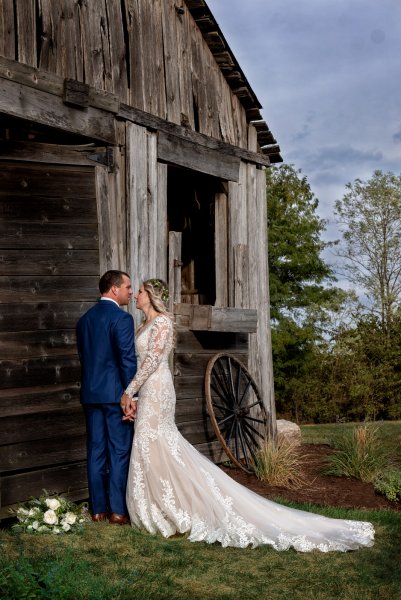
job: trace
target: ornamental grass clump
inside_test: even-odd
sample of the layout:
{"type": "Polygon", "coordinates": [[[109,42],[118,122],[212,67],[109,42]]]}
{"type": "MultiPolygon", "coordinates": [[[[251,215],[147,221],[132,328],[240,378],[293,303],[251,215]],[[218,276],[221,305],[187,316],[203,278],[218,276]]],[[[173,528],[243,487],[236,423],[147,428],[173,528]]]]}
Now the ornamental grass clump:
{"type": "Polygon", "coordinates": [[[365,482],[374,482],[377,478],[391,463],[389,452],[382,445],[378,433],[378,427],[368,424],[364,424],[354,428],[350,433],[348,432],[336,440],[336,453],[326,458],[327,466],[324,470],[324,474],[339,476],[353,477],[365,482]]]}
{"type": "Polygon", "coordinates": [[[255,464],[255,474],[260,480],[265,481],[272,485],[283,487],[290,489],[299,489],[305,485],[305,481],[302,475],[301,461],[299,456],[297,444],[288,440],[283,436],[279,436],[276,442],[267,439],[257,454],[255,464]]]}
{"type": "Polygon", "coordinates": [[[83,503],[78,505],[60,496],[50,496],[44,489],[44,494],[37,499],[33,498],[21,505],[15,510],[11,511],[13,515],[17,517],[18,522],[12,526],[13,532],[21,532],[37,534],[46,533],[61,534],[66,533],[81,532],[87,517],[87,503],[83,503]]]}

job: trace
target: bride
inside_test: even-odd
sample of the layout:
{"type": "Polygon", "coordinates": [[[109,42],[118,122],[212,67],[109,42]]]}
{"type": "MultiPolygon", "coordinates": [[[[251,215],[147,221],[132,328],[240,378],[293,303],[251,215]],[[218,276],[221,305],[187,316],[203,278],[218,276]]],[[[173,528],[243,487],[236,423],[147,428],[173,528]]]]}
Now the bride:
{"type": "Polygon", "coordinates": [[[194,448],[179,432],[174,422],[175,394],[168,358],[173,346],[174,332],[172,319],[167,311],[168,289],[165,283],[157,278],[144,281],[135,297],[137,306],[144,314],[145,318],[138,330],[136,341],[140,367],[121,400],[124,418],[136,421],[127,487],[127,504],[132,526],[145,529],[152,534],[159,532],[166,538],[178,532],[187,534],[189,541],[219,542],[224,546],[240,547],[269,545],[279,551],[292,547],[304,553],[315,549],[322,551],[345,551],[373,545],[374,529],[370,523],[328,518],[311,513],[285,507],[268,500],[240,485],[194,448]]]}

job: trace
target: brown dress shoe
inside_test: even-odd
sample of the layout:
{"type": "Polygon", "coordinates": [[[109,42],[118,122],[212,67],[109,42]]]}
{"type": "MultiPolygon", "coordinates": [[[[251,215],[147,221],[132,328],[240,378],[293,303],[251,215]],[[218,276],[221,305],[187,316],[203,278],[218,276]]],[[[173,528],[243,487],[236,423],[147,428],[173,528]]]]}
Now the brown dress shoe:
{"type": "Polygon", "coordinates": [[[103,513],[98,513],[92,514],[92,521],[97,522],[102,521],[106,521],[108,518],[108,514],[105,512],[101,512],[103,513]]]}
{"type": "Polygon", "coordinates": [[[112,524],[118,524],[122,525],[127,524],[130,522],[128,516],[115,513],[112,513],[108,521],[112,524]]]}

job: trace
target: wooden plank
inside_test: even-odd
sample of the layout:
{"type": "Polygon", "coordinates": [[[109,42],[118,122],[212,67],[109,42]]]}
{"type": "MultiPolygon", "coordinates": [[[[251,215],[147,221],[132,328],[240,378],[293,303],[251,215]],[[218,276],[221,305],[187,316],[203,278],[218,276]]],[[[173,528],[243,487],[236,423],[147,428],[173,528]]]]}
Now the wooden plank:
{"type": "Polygon", "coordinates": [[[276,416],[274,390],[273,365],[271,334],[270,304],[267,241],[267,228],[264,226],[267,221],[266,184],[266,180],[264,171],[256,170],[256,198],[255,209],[257,213],[257,217],[259,230],[259,238],[264,242],[258,245],[258,262],[260,266],[258,281],[259,288],[257,296],[258,302],[257,306],[259,318],[257,336],[259,359],[260,382],[261,390],[268,416],[269,435],[273,437],[276,435],[276,416]]]}
{"type": "Polygon", "coordinates": [[[37,67],[37,58],[36,37],[33,33],[36,29],[36,4],[35,0],[16,0],[16,21],[18,48],[18,58],[19,62],[31,65],[37,67]]]}
{"type": "Polygon", "coordinates": [[[228,203],[229,207],[228,230],[229,282],[230,282],[229,299],[229,305],[235,307],[235,248],[239,244],[247,245],[248,241],[247,216],[246,207],[247,200],[246,179],[246,164],[241,161],[240,170],[240,178],[238,183],[228,182],[228,203]]]}
{"type": "Polygon", "coordinates": [[[180,65],[182,64],[178,59],[177,28],[180,29],[178,21],[175,13],[175,9],[171,2],[163,2],[162,3],[162,19],[163,41],[166,100],[166,116],[167,120],[177,124],[181,124],[181,113],[180,76],[180,65]]]}
{"type": "Polygon", "coordinates": [[[71,409],[76,409],[79,404],[80,394],[80,383],[68,383],[62,384],[47,386],[38,386],[8,389],[0,390],[0,413],[2,418],[27,415],[32,413],[37,414],[44,412],[50,412],[63,411],[71,409]]]}
{"type": "Polygon", "coordinates": [[[180,304],[174,305],[174,313],[177,317],[177,323],[190,329],[197,330],[204,330],[251,333],[256,331],[257,323],[257,311],[253,309],[213,307],[204,305],[202,306],[186,304],[180,304]]]}
{"type": "Polygon", "coordinates": [[[84,301],[78,300],[75,302],[63,302],[53,303],[47,302],[17,303],[7,303],[1,304],[0,319],[0,331],[5,332],[31,331],[44,330],[67,329],[74,329],[77,321],[81,315],[89,309],[94,304],[93,300],[89,301],[84,301]]]}
{"type": "Polygon", "coordinates": [[[180,124],[195,130],[199,130],[199,114],[195,119],[194,98],[192,82],[193,72],[196,62],[192,54],[192,37],[197,30],[197,28],[193,21],[187,13],[179,16],[176,12],[176,2],[173,0],[169,0],[171,20],[176,24],[176,43],[172,45],[175,50],[175,56],[178,72],[180,91],[180,124]]]}
{"type": "Polygon", "coordinates": [[[48,413],[43,411],[39,414],[30,413],[30,414],[7,417],[0,417],[0,423],[2,430],[1,446],[20,443],[32,440],[49,440],[49,446],[52,439],[62,439],[67,440],[68,436],[76,436],[85,434],[85,420],[82,406],[78,405],[70,409],[57,411],[48,413]]]}
{"type": "Polygon", "coordinates": [[[220,193],[215,195],[215,248],[216,292],[216,297],[215,306],[225,307],[229,305],[228,298],[228,211],[227,194],[220,193]]]}
{"type": "Polygon", "coordinates": [[[181,398],[177,401],[176,405],[175,414],[175,421],[177,425],[191,421],[201,421],[206,418],[208,418],[207,413],[206,405],[206,401],[204,397],[200,398],[181,398]]]}
{"type": "Polygon", "coordinates": [[[93,250],[98,248],[98,229],[97,224],[87,224],[77,223],[67,231],[64,223],[29,222],[15,221],[6,221],[2,220],[0,223],[0,247],[4,249],[8,248],[13,249],[44,249],[42,248],[60,249],[93,250]]]}
{"type": "Polygon", "coordinates": [[[110,76],[110,88],[118,97],[122,101],[129,102],[128,78],[127,71],[127,56],[128,48],[125,47],[125,33],[123,25],[122,4],[119,0],[108,0],[104,3],[107,15],[107,21],[109,25],[107,31],[107,37],[109,46],[111,71],[110,76]]]}
{"type": "Polygon", "coordinates": [[[31,469],[76,461],[81,461],[86,459],[86,434],[75,436],[68,435],[50,439],[26,441],[9,445],[0,446],[0,465],[3,472],[31,469]]]}
{"type": "Polygon", "coordinates": [[[106,147],[97,147],[93,144],[84,144],[80,146],[63,146],[56,144],[44,144],[37,142],[23,142],[7,141],[7,143],[3,143],[0,148],[0,158],[5,159],[32,162],[40,162],[48,164],[79,165],[94,167],[96,163],[90,157],[97,154],[106,153],[106,147]]]}
{"type": "Polygon", "coordinates": [[[41,495],[45,489],[52,494],[61,494],[70,493],[74,490],[84,490],[87,484],[86,475],[86,462],[80,462],[69,465],[62,465],[56,467],[2,477],[1,482],[2,486],[1,509],[1,514],[3,517],[7,515],[6,507],[16,503],[26,501],[30,496],[37,497],[41,495]]]}
{"type": "Polygon", "coordinates": [[[67,356],[50,356],[38,358],[24,359],[4,360],[0,361],[0,389],[6,389],[25,386],[28,387],[39,385],[52,385],[69,382],[79,381],[81,376],[81,371],[79,361],[77,357],[67,356]]]}
{"type": "Polygon", "coordinates": [[[0,275],[11,275],[16,276],[30,273],[31,276],[36,275],[77,275],[81,276],[86,275],[99,276],[99,254],[97,250],[85,250],[85,252],[78,250],[54,249],[50,252],[43,249],[25,249],[0,249],[0,275]]]}
{"type": "Polygon", "coordinates": [[[0,333],[0,359],[23,358],[29,358],[41,356],[58,355],[76,355],[76,339],[74,330],[56,330],[54,331],[25,331],[0,333]]]}
{"type": "Polygon", "coordinates": [[[79,111],[64,104],[61,98],[43,91],[22,85],[13,81],[0,78],[0,112],[30,121],[96,139],[111,143],[115,142],[114,115],[90,106],[86,111],[79,111]]]}
{"type": "MultiPolygon", "coordinates": [[[[132,277],[133,289],[137,290],[142,282],[146,280],[149,276],[148,251],[148,238],[149,224],[147,207],[148,197],[148,182],[147,133],[146,129],[130,123],[127,127],[127,198],[129,219],[128,236],[129,259],[128,264],[132,277]]],[[[141,311],[133,309],[134,320],[137,324],[142,321],[141,311]]]]}
{"type": "Polygon", "coordinates": [[[117,264],[118,260],[117,255],[116,236],[112,234],[116,233],[110,213],[110,208],[114,205],[110,200],[109,195],[108,176],[107,171],[103,168],[97,167],[95,173],[96,196],[97,204],[97,211],[99,222],[98,228],[99,234],[99,264],[100,272],[105,273],[108,269],[117,268],[117,264]]]}
{"type": "MultiPolygon", "coordinates": [[[[147,278],[160,277],[159,268],[159,262],[163,261],[163,255],[158,257],[158,237],[160,228],[167,225],[167,222],[159,223],[158,206],[158,174],[157,151],[157,135],[148,131],[147,138],[147,171],[148,177],[147,214],[148,226],[147,239],[147,261],[148,265],[147,278]]],[[[166,258],[167,248],[164,249],[164,256],[166,258]]]]}
{"type": "Polygon", "coordinates": [[[144,32],[142,20],[142,15],[139,4],[137,0],[126,0],[125,4],[126,16],[128,46],[126,50],[130,57],[129,64],[130,71],[129,74],[129,85],[130,99],[129,104],[143,110],[145,106],[145,94],[144,87],[146,78],[146,74],[144,70],[144,48],[142,36],[144,32]]]}
{"type": "Polygon", "coordinates": [[[188,353],[199,354],[212,352],[216,353],[224,350],[230,352],[237,354],[246,354],[248,351],[248,335],[246,334],[228,332],[194,331],[184,330],[178,328],[176,332],[176,353],[188,353]]]}
{"type": "Polygon", "coordinates": [[[204,393],[204,377],[200,375],[198,376],[187,376],[177,377],[174,379],[175,391],[176,389],[177,402],[182,398],[190,398],[194,399],[198,398],[203,397],[204,393]]]}
{"type": "Polygon", "coordinates": [[[157,163],[157,237],[156,242],[157,272],[159,277],[163,280],[167,282],[168,278],[168,226],[167,203],[167,185],[168,169],[167,165],[161,163],[157,163]]]}
{"type": "Polygon", "coordinates": [[[182,232],[169,231],[169,275],[168,279],[170,296],[169,297],[169,308],[170,312],[173,312],[173,306],[181,301],[181,269],[182,265],[181,260],[182,236],[182,232]]]}
{"type": "Polygon", "coordinates": [[[12,59],[16,59],[15,52],[14,11],[14,0],[3,0],[0,4],[0,55],[12,59]]]}
{"type": "Polygon", "coordinates": [[[61,222],[66,221],[72,229],[74,223],[97,223],[96,207],[94,202],[84,202],[81,195],[74,197],[55,197],[36,195],[33,197],[27,194],[22,194],[18,195],[18,190],[15,196],[3,192],[0,188],[0,217],[6,217],[13,220],[22,219],[32,221],[36,220],[50,222],[61,222]]]}
{"type": "Polygon", "coordinates": [[[51,196],[57,198],[72,198],[78,196],[89,199],[94,198],[93,168],[73,167],[55,165],[27,164],[23,163],[19,164],[12,162],[2,162],[0,172],[0,189],[3,194],[24,198],[28,201],[33,196],[38,197],[51,196]]]}
{"type": "Polygon", "coordinates": [[[249,283],[248,274],[249,265],[248,246],[244,244],[237,244],[234,248],[234,305],[237,307],[248,307],[248,287],[249,283]]]}
{"type": "Polygon", "coordinates": [[[240,160],[238,157],[225,154],[213,149],[198,145],[190,141],[178,138],[173,135],[160,132],[158,139],[158,159],[164,161],[198,171],[224,179],[232,181],[238,181],[238,175],[240,160]]]}
{"type": "Polygon", "coordinates": [[[80,300],[91,300],[95,301],[99,295],[98,286],[98,277],[64,276],[54,276],[0,276],[0,294],[1,302],[6,303],[16,302],[27,303],[45,301],[75,301],[77,290],[79,288],[80,300]]]}
{"type": "Polygon", "coordinates": [[[125,153],[126,140],[125,135],[125,123],[121,122],[117,124],[118,140],[119,145],[114,151],[115,168],[108,173],[109,191],[109,195],[114,224],[113,227],[115,238],[116,249],[115,254],[117,262],[117,268],[127,272],[127,226],[128,228],[127,217],[126,186],[125,153]]]}
{"type": "Polygon", "coordinates": [[[166,119],[166,109],[165,82],[163,48],[160,38],[162,34],[162,19],[161,0],[153,0],[151,4],[146,0],[137,0],[140,7],[142,26],[142,42],[144,77],[144,94],[145,102],[144,106],[146,111],[166,119]]]}
{"type": "MultiPolygon", "coordinates": [[[[187,376],[196,376],[205,374],[208,361],[217,353],[213,352],[198,354],[192,353],[176,353],[174,355],[174,377],[187,376]]],[[[239,355],[234,355],[236,359],[243,363],[247,363],[247,354],[237,354],[239,355]]],[[[247,364],[243,365],[247,368],[247,364]]]]}
{"type": "Polygon", "coordinates": [[[79,13],[82,39],[82,46],[85,80],[89,85],[97,89],[110,89],[107,85],[107,79],[111,76],[110,47],[105,38],[107,25],[107,18],[104,0],[99,0],[95,3],[91,2],[85,2],[81,4],[81,9],[79,13]]]}

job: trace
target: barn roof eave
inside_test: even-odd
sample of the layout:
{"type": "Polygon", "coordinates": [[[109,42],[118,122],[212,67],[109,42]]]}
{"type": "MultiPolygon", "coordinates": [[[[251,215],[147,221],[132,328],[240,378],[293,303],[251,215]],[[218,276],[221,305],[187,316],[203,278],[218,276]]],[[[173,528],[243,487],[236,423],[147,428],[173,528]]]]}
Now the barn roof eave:
{"type": "Polygon", "coordinates": [[[260,111],[262,107],[256,95],[237,61],[205,0],[183,0],[199,28],[221,71],[233,92],[239,99],[245,109],[248,122],[258,123],[257,132],[258,142],[264,154],[269,154],[270,162],[283,162],[280,153],[280,149],[272,135],[266,123],[262,118],[260,111]],[[274,146],[274,152],[269,152],[269,145],[274,146]]]}

